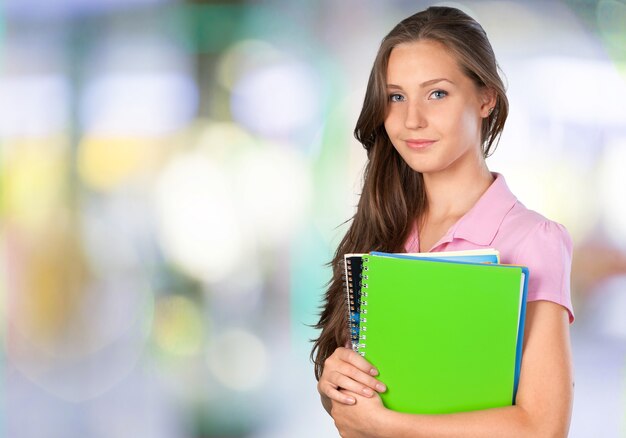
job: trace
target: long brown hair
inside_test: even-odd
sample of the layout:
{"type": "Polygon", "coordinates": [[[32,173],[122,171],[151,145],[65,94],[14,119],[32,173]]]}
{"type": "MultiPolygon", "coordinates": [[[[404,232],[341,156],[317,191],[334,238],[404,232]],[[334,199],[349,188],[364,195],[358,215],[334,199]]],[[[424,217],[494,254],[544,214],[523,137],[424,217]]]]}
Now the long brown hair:
{"type": "Polygon", "coordinates": [[[392,49],[400,44],[420,40],[430,40],[442,43],[456,58],[463,72],[480,88],[486,87],[493,90],[497,96],[496,105],[488,117],[483,120],[481,136],[483,154],[486,158],[494,151],[508,115],[508,102],[492,48],[482,27],[472,18],[458,9],[447,7],[431,7],[400,21],[382,41],[371,71],[361,112],[353,134],[367,151],[368,160],[364,172],[364,182],[357,209],[347,232],[341,241],[330,264],[332,268],[332,275],[325,297],[325,305],[316,327],[322,331],[314,342],[311,357],[315,365],[315,375],[318,380],[322,373],[325,359],[329,357],[337,347],[346,345],[348,338],[346,296],[343,274],[343,256],[347,253],[363,253],[374,251],[401,252],[416,219],[420,218],[427,205],[422,174],[411,169],[396,151],[388,137],[384,127],[387,105],[386,77],[388,60],[392,49]]]}

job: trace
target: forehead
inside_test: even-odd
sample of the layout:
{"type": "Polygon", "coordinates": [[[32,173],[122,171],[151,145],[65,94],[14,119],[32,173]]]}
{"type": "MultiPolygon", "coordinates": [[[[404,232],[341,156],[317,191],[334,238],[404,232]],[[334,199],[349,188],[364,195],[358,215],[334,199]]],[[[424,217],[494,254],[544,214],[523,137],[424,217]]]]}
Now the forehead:
{"type": "Polygon", "coordinates": [[[387,81],[395,83],[402,82],[402,80],[412,80],[425,81],[435,77],[456,78],[458,79],[465,76],[462,71],[457,60],[451,52],[442,44],[438,42],[429,40],[418,41],[400,44],[393,48],[389,57],[387,71],[387,81]]]}

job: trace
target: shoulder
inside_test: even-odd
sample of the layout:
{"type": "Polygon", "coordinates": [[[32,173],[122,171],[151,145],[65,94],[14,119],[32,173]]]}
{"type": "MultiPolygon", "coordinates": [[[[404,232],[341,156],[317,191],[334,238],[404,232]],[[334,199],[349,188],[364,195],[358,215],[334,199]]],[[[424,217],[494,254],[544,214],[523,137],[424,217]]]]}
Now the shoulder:
{"type": "Polygon", "coordinates": [[[523,206],[518,202],[503,221],[503,233],[502,241],[507,249],[506,254],[502,254],[503,262],[513,264],[526,266],[529,270],[528,301],[546,300],[560,304],[568,310],[570,322],[574,319],[570,293],[570,281],[573,245],[571,237],[565,226],[523,206]]]}
{"type": "Polygon", "coordinates": [[[527,208],[518,200],[503,220],[496,239],[501,241],[508,250],[506,255],[510,263],[521,263],[520,257],[524,258],[529,249],[533,252],[539,247],[553,248],[557,246],[562,250],[571,253],[573,244],[570,234],[564,225],[549,219],[537,212],[527,208]]]}
{"type": "Polygon", "coordinates": [[[497,174],[496,179],[460,228],[459,236],[480,245],[493,247],[499,251],[502,263],[526,266],[529,272],[528,285],[528,301],[552,301],[566,308],[572,322],[573,316],[570,293],[570,280],[573,244],[569,233],[563,225],[547,218],[541,214],[528,208],[518,200],[509,189],[502,175],[497,174]]]}

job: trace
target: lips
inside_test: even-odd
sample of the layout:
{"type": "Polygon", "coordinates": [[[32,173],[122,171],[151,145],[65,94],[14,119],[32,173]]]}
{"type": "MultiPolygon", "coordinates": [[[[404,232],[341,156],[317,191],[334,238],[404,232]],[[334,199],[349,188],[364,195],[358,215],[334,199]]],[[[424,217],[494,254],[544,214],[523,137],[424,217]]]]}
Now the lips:
{"type": "Polygon", "coordinates": [[[406,142],[407,146],[412,149],[423,149],[431,145],[436,142],[436,140],[426,139],[407,139],[406,142]]]}

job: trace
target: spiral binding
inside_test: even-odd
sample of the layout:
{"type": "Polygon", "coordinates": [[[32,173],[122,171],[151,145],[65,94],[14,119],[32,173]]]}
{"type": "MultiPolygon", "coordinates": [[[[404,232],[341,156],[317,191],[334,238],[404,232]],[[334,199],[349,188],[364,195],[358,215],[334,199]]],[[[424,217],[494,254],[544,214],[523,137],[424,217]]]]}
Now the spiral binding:
{"type": "Polygon", "coordinates": [[[352,333],[353,327],[352,320],[352,316],[354,305],[354,301],[352,288],[351,284],[352,280],[352,266],[350,258],[346,257],[344,261],[345,263],[345,267],[344,282],[346,286],[347,293],[346,298],[348,313],[347,324],[349,333],[350,333],[351,343],[353,346],[352,337],[352,333]]]}
{"type": "Polygon", "coordinates": [[[360,303],[359,299],[360,289],[360,281],[355,281],[357,273],[360,275],[361,265],[359,257],[354,256],[352,257],[346,257],[346,276],[347,274],[348,306],[349,310],[348,321],[350,334],[350,338],[352,349],[356,351],[358,347],[359,337],[359,321],[360,303]]]}
{"type": "Polygon", "coordinates": [[[367,318],[367,306],[368,304],[367,299],[369,286],[367,282],[369,278],[369,257],[363,256],[362,258],[361,277],[359,282],[360,286],[359,307],[359,331],[357,343],[357,351],[361,356],[365,357],[366,353],[366,346],[367,318]]]}
{"type": "MultiPolygon", "coordinates": [[[[346,291],[345,302],[346,300],[346,306],[348,310],[348,317],[346,322],[349,330],[350,328],[350,314],[351,310],[350,296],[348,282],[347,278],[347,274],[344,270],[344,272],[341,276],[342,281],[344,286],[344,288],[346,291]]],[[[345,269],[347,272],[347,260],[345,262],[346,264],[345,269]]]]}

